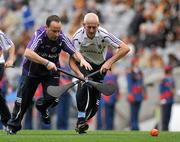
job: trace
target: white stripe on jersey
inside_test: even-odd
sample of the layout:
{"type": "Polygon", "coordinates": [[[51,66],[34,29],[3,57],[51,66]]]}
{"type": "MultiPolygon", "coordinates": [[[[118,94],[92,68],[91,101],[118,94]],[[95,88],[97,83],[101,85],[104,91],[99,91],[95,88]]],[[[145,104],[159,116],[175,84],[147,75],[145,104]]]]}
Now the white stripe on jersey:
{"type": "Polygon", "coordinates": [[[13,43],[7,35],[1,31],[0,32],[0,47],[4,50],[8,50],[13,44],[13,43]]]}
{"type": "Polygon", "coordinates": [[[46,31],[44,31],[40,34],[38,36],[37,32],[37,30],[34,35],[35,36],[33,41],[30,47],[30,49],[34,50],[36,48],[39,41],[43,39],[39,39],[39,37],[41,37],[41,35],[46,31]]]}
{"type": "MultiPolygon", "coordinates": [[[[11,40],[6,34],[1,31],[0,32],[0,47],[1,49],[0,50],[4,50],[2,51],[7,50],[13,46],[13,42],[11,40]]],[[[5,61],[3,53],[2,53],[0,57],[0,63],[4,63],[5,61]]]]}
{"type": "Polygon", "coordinates": [[[104,31],[101,29],[99,29],[99,31],[105,34],[106,35],[108,35],[103,37],[106,38],[106,37],[110,39],[111,41],[115,43],[119,46],[120,44],[120,40],[116,38],[113,34],[109,33],[104,30],[104,31]]]}

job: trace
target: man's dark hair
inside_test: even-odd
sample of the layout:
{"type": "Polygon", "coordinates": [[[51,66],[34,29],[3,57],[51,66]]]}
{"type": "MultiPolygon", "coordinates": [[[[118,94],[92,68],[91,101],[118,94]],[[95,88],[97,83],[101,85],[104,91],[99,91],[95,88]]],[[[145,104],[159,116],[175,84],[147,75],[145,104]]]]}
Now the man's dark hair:
{"type": "Polygon", "coordinates": [[[49,28],[51,22],[53,21],[60,22],[61,22],[59,17],[56,15],[52,15],[48,17],[46,21],[46,24],[49,28]]]}

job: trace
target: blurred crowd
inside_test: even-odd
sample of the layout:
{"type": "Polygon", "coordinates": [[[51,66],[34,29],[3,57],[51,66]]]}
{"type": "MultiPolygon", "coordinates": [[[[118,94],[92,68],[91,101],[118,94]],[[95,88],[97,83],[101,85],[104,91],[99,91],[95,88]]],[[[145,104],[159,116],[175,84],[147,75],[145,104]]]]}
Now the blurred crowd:
{"type": "MultiPolygon", "coordinates": [[[[94,12],[99,16],[102,27],[104,27],[109,31],[122,40],[131,48],[131,52],[122,60],[115,65],[113,73],[117,75],[117,78],[126,78],[126,74],[131,70],[132,60],[138,60],[138,68],[140,68],[145,77],[156,72],[156,71],[163,70],[166,65],[170,65],[174,68],[180,66],[180,54],[176,51],[180,50],[180,0],[147,0],[149,1],[141,0],[42,0],[38,1],[34,0],[0,0],[0,29],[10,37],[15,44],[16,50],[16,59],[14,64],[16,68],[21,68],[21,64],[23,60],[23,54],[27,44],[29,41],[35,29],[43,24],[47,16],[51,14],[55,14],[60,15],[63,26],[62,30],[70,37],[72,37],[75,31],[82,26],[82,23],[84,15],[89,12],[94,12]]],[[[8,82],[6,74],[2,83],[4,86],[4,94],[12,94],[16,89],[16,85],[8,82]]],[[[106,129],[114,129],[113,124],[109,124],[106,129]]],[[[105,129],[100,123],[97,129],[105,129]]],[[[108,101],[107,98],[103,98],[104,101],[103,106],[108,101]]],[[[120,94],[123,87],[120,83],[120,94]]],[[[17,75],[12,79],[18,80],[17,75]]],[[[119,97],[115,97],[116,101],[113,103],[117,102],[119,97]]],[[[109,54],[113,54],[113,51],[109,51],[109,54]]],[[[61,129],[67,129],[67,125],[61,129]]],[[[109,116],[113,116],[111,112],[109,116]]],[[[106,122],[102,120],[101,123],[106,122]]],[[[126,93],[128,92],[126,88],[126,93]]],[[[60,126],[58,126],[59,130],[60,126]]]]}
{"type": "Polygon", "coordinates": [[[111,1],[103,0],[67,0],[69,1],[61,0],[62,1],[54,0],[50,1],[46,0],[39,1],[31,0],[0,0],[0,29],[9,35],[11,39],[12,39],[16,46],[17,62],[18,66],[24,50],[35,28],[38,27],[44,23],[44,19],[51,13],[58,14],[61,18],[63,26],[63,31],[71,37],[78,28],[82,25],[82,21],[84,14],[91,11],[97,13],[100,18],[101,25],[110,31],[116,36],[127,43],[132,49],[131,55],[137,54],[138,57],[140,54],[143,61],[140,61],[141,66],[144,67],[163,66],[163,62],[168,62],[168,60],[174,62],[178,62],[179,58],[179,55],[171,50],[171,52],[167,57],[161,56],[165,50],[164,49],[169,47],[174,48],[179,41],[180,37],[180,26],[179,21],[180,17],[179,2],[178,0],[152,0],[148,1],[140,0],[109,0],[111,1]],[[145,61],[148,60],[148,63],[145,61]]]}

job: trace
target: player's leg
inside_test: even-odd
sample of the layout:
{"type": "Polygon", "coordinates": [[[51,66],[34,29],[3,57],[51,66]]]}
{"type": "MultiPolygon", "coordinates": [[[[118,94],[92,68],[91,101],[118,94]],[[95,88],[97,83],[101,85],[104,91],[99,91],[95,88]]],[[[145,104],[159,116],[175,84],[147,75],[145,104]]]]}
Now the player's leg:
{"type": "MultiPolygon", "coordinates": [[[[88,120],[93,117],[96,113],[98,109],[97,109],[99,105],[99,100],[100,92],[95,89],[91,87],[87,87],[86,85],[80,86],[79,84],[76,97],[77,102],[78,114],[78,119],[76,128],[76,132],[78,130],[79,133],[84,133],[89,127],[87,123],[87,119],[88,120]]],[[[102,75],[99,73],[90,78],[88,79],[91,79],[95,81],[99,81],[104,78],[104,74],[102,75]]],[[[91,73],[91,72],[83,68],[80,68],[81,72],[86,76],[91,73]]],[[[99,66],[91,64],[92,65],[94,70],[97,70],[101,67],[98,65],[99,66]]]]}
{"type": "Polygon", "coordinates": [[[57,77],[50,76],[42,78],[41,77],[41,81],[43,89],[43,94],[44,96],[40,98],[36,101],[36,107],[40,113],[42,121],[46,124],[50,124],[50,118],[48,113],[48,109],[50,106],[53,107],[57,105],[59,100],[59,98],[57,98],[50,96],[47,92],[47,87],[50,86],[58,86],[59,84],[59,78],[57,77]]]}
{"type": "Polygon", "coordinates": [[[88,128],[89,127],[87,123],[86,122],[86,112],[89,105],[90,98],[89,91],[88,87],[85,85],[79,84],[76,96],[76,99],[78,111],[78,118],[75,130],[78,132],[80,133],[78,134],[84,133],[85,133],[85,132],[88,128]]]}
{"type": "Polygon", "coordinates": [[[21,76],[20,83],[18,87],[17,95],[11,118],[8,122],[9,134],[14,134],[21,129],[21,122],[26,111],[29,105],[31,104],[32,100],[33,97],[37,87],[39,83],[39,79],[25,76],[21,76]]]}
{"type": "MultiPolygon", "coordinates": [[[[92,118],[96,113],[98,110],[101,97],[101,92],[100,92],[96,89],[92,87],[89,91],[90,97],[90,104],[87,110],[86,119],[88,120],[92,118]]],[[[92,77],[92,80],[99,82],[104,79],[105,74],[101,74],[99,73],[92,77]]],[[[98,66],[94,67],[97,69],[100,67],[98,66]]]]}
{"type": "Polygon", "coordinates": [[[86,112],[86,119],[88,120],[92,118],[96,113],[98,110],[101,97],[101,92],[100,92],[96,89],[95,88],[91,88],[90,91],[90,104],[86,112]]]}
{"type": "Polygon", "coordinates": [[[98,109],[99,105],[100,97],[100,92],[94,88],[84,87],[86,88],[81,87],[80,88],[77,93],[77,98],[78,114],[78,119],[76,129],[77,133],[78,131],[80,135],[82,133],[87,133],[85,132],[89,127],[88,123],[87,125],[87,120],[91,119],[96,113],[98,109]],[[83,92],[86,91],[87,93],[83,92]]]}
{"type": "MultiPolygon", "coordinates": [[[[82,83],[78,85],[76,96],[76,100],[78,111],[78,119],[77,124],[82,121],[85,121],[86,119],[86,112],[89,106],[90,100],[90,88],[92,87],[88,87],[83,83],[82,83]]],[[[90,74],[90,71],[86,70],[84,67],[80,67],[80,71],[82,72],[84,76],[88,76],[86,75],[90,74]]]]}
{"type": "MultiPolygon", "coordinates": [[[[0,114],[1,120],[3,125],[6,126],[8,121],[9,120],[11,115],[10,116],[10,112],[5,100],[2,94],[2,88],[0,88],[0,114]]],[[[0,80],[1,82],[4,74],[4,64],[0,64],[0,80]]]]}
{"type": "Polygon", "coordinates": [[[3,124],[6,128],[7,124],[7,123],[10,118],[11,117],[10,112],[5,100],[1,94],[0,92],[0,113],[2,125],[3,124]]]}

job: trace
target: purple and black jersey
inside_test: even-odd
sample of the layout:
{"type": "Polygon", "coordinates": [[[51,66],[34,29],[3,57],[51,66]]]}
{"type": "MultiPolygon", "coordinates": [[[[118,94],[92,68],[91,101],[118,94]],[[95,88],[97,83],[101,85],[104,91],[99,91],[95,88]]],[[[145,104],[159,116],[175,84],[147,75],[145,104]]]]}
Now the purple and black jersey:
{"type": "MultiPolygon", "coordinates": [[[[71,55],[72,55],[75,53],[75,49],[73,45],[69,39],[62,33],[64,32],[60,32],[59,35],[58,39],[56,41],[50,40],[47,36],[45,29],[45,27],[40,27],[34,34],[34,35],[27,46],[27,48],[30,48],[40,56],[56,64],[57,67],[60,67],[59,58],[59,53],[63,50],[71,55]]],[[[23,75],[33,76],[35,77],[37,76],[52,75],[52,71],[48,71],[46,67],[45,66],[34,62],[29,60],[26,58],[23,63],[23,75]]]]}

